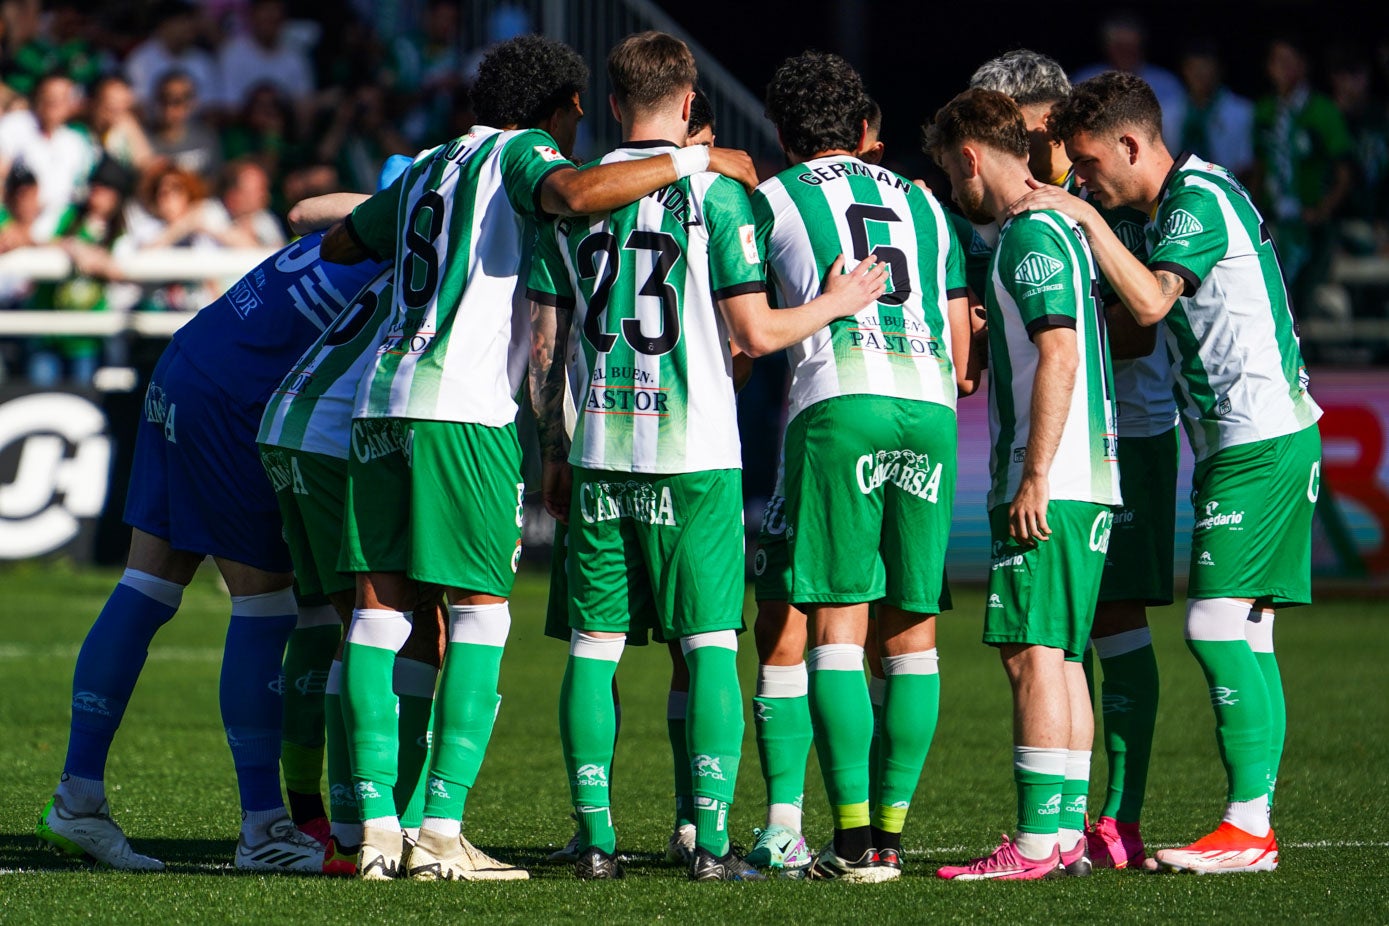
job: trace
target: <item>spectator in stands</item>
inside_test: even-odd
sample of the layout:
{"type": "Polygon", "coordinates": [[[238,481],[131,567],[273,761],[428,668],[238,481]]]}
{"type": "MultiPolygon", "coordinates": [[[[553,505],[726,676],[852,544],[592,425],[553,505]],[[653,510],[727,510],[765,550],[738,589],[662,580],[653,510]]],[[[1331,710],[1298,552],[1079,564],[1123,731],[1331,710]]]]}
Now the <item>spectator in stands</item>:
{"type": "Polygon", "coordinates": [[[154,34],[131,52],[125,63],[125,70],[140,104],[148,114],[153,112],[157,92],[164,77],[171,72],[180,72],[193,81],[198,106],[205,111],[216,111],[221,98],[216,63],[212,55],[195,44],[198,31],[197,10],[184,0],[166,0],[156,10],[154,34]]]}
{"type": "Polygon", "coordinates": [[[32,228],[35,241],[46,241],[53,236],[63,211],[79,196],[83,195],[85,184],[96,162],[97,152],[85,133],[67,125],[78,113],[79,99],[76,85],[66,76],[55,73],[44,76],[39,82],[34,93],[32,111],[14,111],[0,118],[0,175],[7,175],[15,163],[22,163],[36,179],[42,212],[32,228]]]}
{"type": "MultiPolygon", "coordinates": [[[[113,158],[104,157],[89,180],[87,200],[69,211],[61,225],[54,243],[67,252],[74,265],[73,277],[62,281],[48,281],[38,284],[29,302],[29,308],[71,311],[103,311],[108,308],[107,283],[122,278],[109,249],[123,230],[124,202],[134,189],[134,173],[113,158]]],[[[55,337],[31,341],[27,373],[32,384],[41,388],[55,385],[65,376],[76,385],[88,385],[102,360],[105,341],[96,338],[55,337]]]]}
{"type": "Polygon", "coordinates": [[[223,132],[222,153],[230,160],[252,157],[263,165],[275,184],[302,159],[300,147],[294,135],[295,115],[289,100],[280,94],[274,85],[266,83],[253,89],[246,103],[235,119],[223,132]]]}
{"type": "Polygon", "coordinates": [[[459,19],[459,5],[451,0],[429,0],[424,13],[421,32],[399,35],[391,44],[390,59],[384,76],[392,91],[400,96],[406,115],[400,122],[402,132],[417,146],[434,145],[444,138],[455,137],[446,133],[456,93],[465,87],[464,56],[459,19]]]}
{"type": "Polygon", "coordinates": [[[1178,66],[1186,89],[1180,148],[1225,167],[1241,177],[1247,176],[1253,162],[1253,103],[1234,93],[1223,84],[1222,68],[1216,42],[1203,38],[1188,45],[1178,66]]]}
{"type": "Polygon", "coordinates": [[[1389,244],[1389,114],[1383,100],[1378,99],[1371,93],[1371,70],[1369,60],[1358,48],[1335,49],[1328,64],[1332,98],[1346,123],[1351,140],[1355,172],[1356,192],[1344,200],[1338,216],[1341,220],[1341,241],[1353,254],[1370,254],[1389,244]]]}
{"type": "Polygon", "coordinates": [[[1145,56],[1146,28],[1141,19],[1128,11],[1110,17],[1101,25],[1101,39],[1104,61],[1082,68],[1071,75],[1072,83],[1078,83],[1105,71],[1114,70],[1136,74],[1150,84],[1163,110],[1163,137],[1170,150],[1179,151],[1185,94],[1181,81],[1170,71],[1147,61],[1145,56]]]}
{"type": "Polygon", "coordinates": [[[285,8],[282,0],[251,0],[248,31],[233,36],[220,48],[219,61],[223,104],[230,109],[239,109],[247,103],[253,90],[265,83],[275,86],[304,113],[311,103],[315,87],[313,71],[307,51],[286,34],[285,8]]]}
{"type": "Polygon", "coordinates": [[[1308,79],[1308,60],[1299,40],[1289,37],[1275,39],[1268,49],[1267,70],[1274,93],[1258,102],[1255,112],[1255,153],[1254,190],[1272,227],[1295,309],[1311,307],[1315,288],[1327,279],[1332,255],[1333,238],[1330,222],[1352,187],[1353,179],[1351,140],[1342,115],[1330,98],[1312,89],[1308,79]]]}
{"type": "Polygon", "coordinates": [[[270,177],[264,167],[255,160],[246,159],[229,163],[225,169],[221,201],[228,217],[228,227],[218,235],[220,241],[230,247],[253,248],[280,248],[286,243],[284,229],[279,220],[270,210],[271,194],[270,177]]]}
{"type": "MultiPolygon", "coordinates": [[[[34,245],[33,229],[41,210],[37,178],[21,163],[12,167],[6,175],[3,188],[3,199],[0,203],[0,253],[34,245]]],[[[16,308],[33,291],[33,282],[25,277],[0,275],[0,309],[16,308]]]]}
{"type": "Polygon", "coordinates": [[[112,74],[99,79],[92,90],[88,121],[92,136],[106,155],[125,167],[138,170],[146,166],[153,158],[153,149],[136,113],[134,92],[128,81],[120,75],[112,74]]]}
{"type": "Polygon", "coordinates": [[[186,72],[172,71],[165,74],[157,84],[154,113],[149,138],[155,155],[170,161],[183,170],[196,174],[207,183],[219,175],[223,161],[218,134],[197,113],[197,84],[186,72]]]}
{"type": "Polygon", "coordinates": [[[410,145],[399,133],[387,113],[385,91],[373,82],[362,82],[347,95],[339,106],[327,131],[323,133],[317,151],[319,161],[336,163],[340,178],[346,189],[361,192],[373,190],[382,163],[392,154],[413,153],[410,145]]]}
{"type": "MultiPolygon", "coordinates": [[[[167,248],[215,249],[222,247],[218,235],[227,227],[225,213],[215,200],[208,197],[206,184],[198,175],[166,162],[156,162],[155,166],[144,174],[137,187],[138,206],[127,211],[128,231],[114,244],[113,253],[118,258],[143,250],[167,248]]],[[[210,282],[185,284],[171,284],[152,293],[144,301],[143,308],[193,311],[215,296],[214,288],[210,282]]]]}
{"type": "Polygon", "coordinates": [[[102,70],[100,56],[87,37],[88,21],[82,3],[77,0],[57,0],[48,4],[47,26],[15,50],[7,74],[7,84],[17,92],[27,95],[33,94],[41,77],[54,72],[63,73],[83,88],[90,89],[102,70]]]}

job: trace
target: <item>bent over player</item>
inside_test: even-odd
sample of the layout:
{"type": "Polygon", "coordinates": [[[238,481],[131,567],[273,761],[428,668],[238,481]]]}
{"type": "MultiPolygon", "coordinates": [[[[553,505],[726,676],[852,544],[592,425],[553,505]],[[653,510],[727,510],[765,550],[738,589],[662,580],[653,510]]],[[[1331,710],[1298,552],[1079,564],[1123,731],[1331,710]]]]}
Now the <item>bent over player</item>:
{"type": "Polygon", "coordinates": [[[62,779],[38,826],[38,836],[68,852],[81,853],[120,870],[163,870],[163,862],[135,852],[109,812],[104,783],[107,755],[158,629],[176,614],[185,588],[206,556],[212,555],[232,597],[219,692],[223,722],[237,774],[243,822],[235,856],[236,867],[265,870],[317,871],[323,847],[295,828],[284,810],[278,769],[282,730],[281,661],[296,620],[290,557],[284,542],[275,495],[258,459],[254,440],[266,399],[292,364],[382,266],[370,260],[342,267],[320,261],[320,234],[290,244],[254,269],[177,332],[152,373],[138,430],[125,520],[133,528],[126,570],[83,643],[74,672],[71,730],[62,779]]]}

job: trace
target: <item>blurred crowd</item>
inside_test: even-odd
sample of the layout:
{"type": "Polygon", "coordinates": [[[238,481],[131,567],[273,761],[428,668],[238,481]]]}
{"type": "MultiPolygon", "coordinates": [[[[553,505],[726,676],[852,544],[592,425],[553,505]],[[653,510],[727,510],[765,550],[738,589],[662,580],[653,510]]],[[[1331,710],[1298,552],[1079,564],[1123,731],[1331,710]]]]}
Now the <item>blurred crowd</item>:
{"type": "MultiPolygon", "coordinates": [[[[1100,33],[1104,59],[1071,75],[1074,83],[1113,68],[1139,74],[1153,87],[1164,110],[1164,139],[1172,152],[1190,151],[1235,171],[1252,193],[1277,244],[1296,310],[1305,317],[1348,316],[1352,311],[1346,291],[1328,284],[1335,254],[1389,256],[1389,107],[1382,92],[1389,83],[1389,35],[1370,34],[1366,43],[1349,42],[1312,50],[1295,33],[1276,36],[1265,44],[1265,95],[1251,100],[1226,86],[1220,46],[1212,39],[1189,40],[1181,50],[1175,73],[1146,60],[1144,23],[1131,16],[1118,15],[1105,22],[1100,33]]],[[[1382,303],[1374,313],[1383,319],[1386,306],[1382,303]]]]}
{"type": "MultiPolygon", "coordinates": [[[[62,282],[38,281],[0,266],[0,308],[194,310],[212,299],[215,282],[195,279],[152,288],[122,282],[122,257],[146,249],[276,248],[288,239],[283,217],[289,205],[307,196],[343,190],[370,191],[385,157],[420,149],[467,130],[472,120],[465,86],[484,45],[531,29],[525,14],[506,8],[492,17],[487,36],[464,43],[457,0],[422,0],[408,5],[351,0],[343,4],[298,4],[292,9],[282,0],[214,0],[100,4],[87,0],[5,0],[0,5],[0,176],[3,180],[0,254],[27,246],[54,245],[68,252],[76,277],[62,282]],[[406,6],[409,22],[386,23],[406,6]]],[[[38,384],[88,380],[102,359],[103,341],[92,338],[49,338],[7,342],[0,357],[0,375],[23,373],[38,384]]]]}
{"type": "MultiPolygon", "coordinates": [[[[289,205],[306,196],[342,190],[369,191],[386,156],[418,150],[465,131],[472,121],[466,86],[485,46],[535,28],[519,7],[496,6],[482,35],[463,35],[460,0],[346,0],[342,4],[287,4],[287,0],[107,0],[3,0],[0,4],[0,253],[32,245],[57,245],[72,258],[74,278],[40,282],[0,265],[0,308],[193,310],[210,300],[215,281],[194,279],[154,288],[121,280],[122,258],[144,249],[274,248],[287,240],[283,217],[289,205]]],[[[1245,180],[1269,220],[1301,312],[1349,313],[1324,286],[1335,253],[1389,254],[1389,110],[1381,93],[1389,76],[1389,40],[1371,35],[1372,44],[1309,51],[1294,37],[1274,39],[1267,46],[1265,96],[1248,100],[1226,86],[1219,45],[1195,40],[1182,49],[1174,73],[1146,60],[1143,23],[1117,15],[1101,29],[1102,60],[1071,75],[1077,81],[1111,67],[1139,73],[1154,87],[1164,107],[1168,145],[1225,164],[1245,180]]],[[[0,343],[0,375],[24,373],[39,384],[89,380],[105,349],[100,339],[70,337],[0,343]]]]}

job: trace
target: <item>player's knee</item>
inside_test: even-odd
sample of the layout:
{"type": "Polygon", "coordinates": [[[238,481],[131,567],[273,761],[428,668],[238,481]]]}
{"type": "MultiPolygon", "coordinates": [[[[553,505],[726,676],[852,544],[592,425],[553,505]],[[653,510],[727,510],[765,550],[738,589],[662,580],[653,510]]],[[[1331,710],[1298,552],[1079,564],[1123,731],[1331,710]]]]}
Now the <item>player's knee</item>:
{"type": "Polygon", "coordinates": [[[1184,629],[1185,640],[1200,642],[1230,642],[1247,640],[1245,626],[1251,612],[1250,602],[1229,598],[1189,599],[1184,629]]]}
{"type": "Polygon", "coordinates": [[[297,615],[298,605],[291,587],[285,587],[277,590],[252,594],[233,594],[231,598],[231,612],[234,617],[279,617],[289,615],[297,615]]]}

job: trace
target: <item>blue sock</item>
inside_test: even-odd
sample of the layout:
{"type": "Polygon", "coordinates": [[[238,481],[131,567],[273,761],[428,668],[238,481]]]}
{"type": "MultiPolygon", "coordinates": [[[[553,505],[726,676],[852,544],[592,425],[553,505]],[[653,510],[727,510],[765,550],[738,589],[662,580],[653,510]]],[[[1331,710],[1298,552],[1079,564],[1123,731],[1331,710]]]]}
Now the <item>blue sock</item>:
{"type": "Polygon", "coordinates": [[[279,772],[283,716],[283,686],[282,665],[286,644],[297,622],[297,606],[291,588],[254,596],[234,596],[225,647],[219,689],[222,718],[235,767],[242,811],[251,813],[283,808],[279,772]]]}
{"type": "Polygon", "coordinates": [[[103,779],[108,752],[147,656],[149,646],[158,629],[172,618],[181,601],[182,586],[135,570],[127,569],[91,628],[78,655],[73,678],[72,720],[64,773],[98,781],[103,779]]]}

